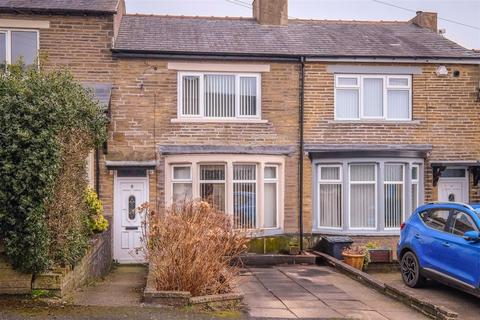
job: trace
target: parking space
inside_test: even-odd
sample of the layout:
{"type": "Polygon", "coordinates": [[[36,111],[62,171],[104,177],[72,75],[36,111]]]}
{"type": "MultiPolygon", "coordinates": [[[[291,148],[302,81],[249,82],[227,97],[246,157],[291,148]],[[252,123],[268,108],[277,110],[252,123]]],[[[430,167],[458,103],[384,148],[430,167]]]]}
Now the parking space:
{"type": "Polygon", "coordinates": [[[252,268],[243,274],[240,286],[245,295],[244,301],[250,317],[257,318],[300,318],[333,319],[343,318],[380,320],[391,319],[408,320],[426,319],[423,315],[398,302],[379,293],[353,280],[329,267],[323,266],[300,266],[290,266],[266,268],[252,268]]]}
{"type": "Polygon", "coordinates": [[[380,280],[391,285],[401,287],[409,292],[413,295],[423,298],[437,305],[441,305],[459,314],[458,318],[463,320],[478,319],[480,318],[480,299],[471,295],[439,283],[434,281],[429,281],[425,288],[413,289],[404,285],[399,272],[392,272],[388,273],[371,273],[371,275],[380,280]]]}

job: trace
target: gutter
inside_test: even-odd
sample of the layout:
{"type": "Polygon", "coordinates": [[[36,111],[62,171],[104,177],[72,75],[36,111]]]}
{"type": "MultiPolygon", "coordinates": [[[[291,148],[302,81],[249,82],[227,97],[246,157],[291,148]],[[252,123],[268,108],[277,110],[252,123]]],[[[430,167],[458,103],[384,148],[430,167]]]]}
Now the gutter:
{"type": "Polygon", "coordinates": [[[100,172],[99,155],[99,149],[97,148],[95,148],[95,190],[98,196],[100,195],[100,172]]]}
{"type": "Polygon", "coordinates": [[[300,143],[299,158],[299,228],[300,248],[300,252],[304,251],[303,244],[304,233],[303,226],[303,197],[304,189],[303,191],[304,173],[303,166],[304,144],[304,99],[305,77],[305,57],[300,57],[301,68],[300,73],[300,95],[299,118],[299,139],[300,143]]]}
{"type": "Polygon", "coordinates": [[[456,57],[443,57],[413,56],[409,57],[393,56],[385,56],[381,57],[375,56],[314,56],[287,54],[236,53],[195,52],[185,53],[187,52],[171,51],[135,50],[115,48],[111,49],[113,57],[122,58],[140,58],[144,59],[153,58],[176,59],[201,59],[224,60],[245,60],[286,61],[297,62],[302,59],[306,62],[353,62],[378,63],[382,62],[387,63],[416,63],[420,64],[431,63],[458,64],[480,64],[480,57],[466,57],[462,58],[456,57]]]}

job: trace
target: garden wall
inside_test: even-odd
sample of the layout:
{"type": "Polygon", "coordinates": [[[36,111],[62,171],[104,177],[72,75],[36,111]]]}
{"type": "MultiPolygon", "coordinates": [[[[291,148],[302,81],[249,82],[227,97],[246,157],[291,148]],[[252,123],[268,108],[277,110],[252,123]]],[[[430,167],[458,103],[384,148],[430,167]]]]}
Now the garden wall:
{"type": "Polygon", "coordinates": [[[30,274],[25,274],[15,271],[6,261],[4,256],[0,252],[0,294],[29,294],[33,290],[42,290],[56,296],[62,297],[70,293],[75,289],[85,284],[88,280],[102,277],[108,273],[111,267],[112,260],[110,228],[109,230],[101,234],[95,236],[92,240],[92,244],[84,257],[74,268],[58,268],[51,271],[37,275],[34,277],[30,274]]]}

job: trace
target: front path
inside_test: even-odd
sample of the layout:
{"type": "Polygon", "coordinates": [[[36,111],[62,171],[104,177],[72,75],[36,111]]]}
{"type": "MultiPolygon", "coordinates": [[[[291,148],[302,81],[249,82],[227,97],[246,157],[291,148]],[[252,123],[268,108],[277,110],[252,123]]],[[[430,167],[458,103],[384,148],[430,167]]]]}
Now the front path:
{"type": "Polygon", "coordinates": [[[287,266],[283,267],[263,268],[251,268],[242,275],[241,288],[245,295],[244,302],[248,308],[249,316],[257,318],[303,318],[326,319],[337,319],[341,318],[379,320],[393,319],[404,320],[428,319],[419,313],[398,302],[379,293],[353,280],[329,267],[321,266],[287,266]]]}
{"type": "Polygon", "coordinates": [[[73,304],[87,306],[139,306],[141,303],[142,295],[146,281],[147,268],[142,265],[124,265],[114,267],[114,269],[102,282],[94,283],[79,290],[73,295],[73,304]]]}

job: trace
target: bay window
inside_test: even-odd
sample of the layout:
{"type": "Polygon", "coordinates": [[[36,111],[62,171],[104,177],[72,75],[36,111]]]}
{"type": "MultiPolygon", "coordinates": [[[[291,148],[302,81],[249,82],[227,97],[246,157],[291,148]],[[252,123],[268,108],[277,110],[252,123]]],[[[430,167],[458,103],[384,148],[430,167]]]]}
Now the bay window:
{"type": "Polygon", "coordinates": [[[178,118],[185,118],[228,119],[259,119],[261,114],[260,109],[260,74],[226,73],[196,73],[180,72],[178,76],[178,118]]]}
{"type": "Polygon", "coordinates": [[[0,30],[0,67],[4,69],[7,64],[13,64],[22,61],[26,67],[35,67],[38,62],[38,49],[39,43],[38,39],[39,35],[37,30],[0,30]]]}
{"type": "Polygon", "coordinates": [[[397,233],[401,224],[423,201],[423,178],[420,173],[423,166],[423,159],[409,158],[402,159],[382,158],[375,159],[359,158],[358,159],[314,160],[315,171],[314,180],[314,231],[325,232],[334,229],[352,233],[397,233]]]}
{"type": "Polygon", "coordinates": [[[282,224],[281,216],[283,212],[283,198],[282,194],[283,186],[283,166],[284,160],[282,156],[273,156],[259,155],[254,157],[246,155],[192,155],[186,164],[185,157],[172,155],[167,158],[166,165],[166,204],[193,199],[201,199],[209,203],[217,209],[231,215],[234,228],[245,230],[254,230],[259,229],[274,233],[280,231],[282,224]]]}
{"type": "Polygon", "coordinates": [[[411,75],[335,75],[335,120],[395,120],[400,121],[411,120],[411,90],[411,75]]]}

